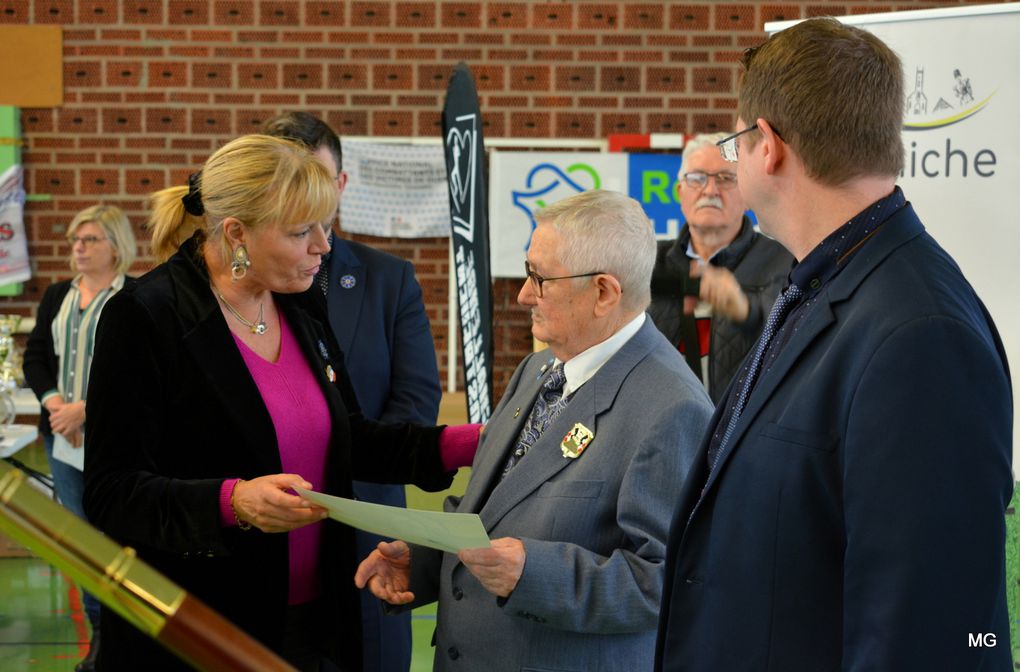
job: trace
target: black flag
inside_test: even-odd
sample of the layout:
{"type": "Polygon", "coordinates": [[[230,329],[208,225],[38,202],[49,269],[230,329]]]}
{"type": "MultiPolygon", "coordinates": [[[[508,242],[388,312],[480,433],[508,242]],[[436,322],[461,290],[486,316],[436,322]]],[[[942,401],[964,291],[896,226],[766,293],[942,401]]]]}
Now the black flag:
{"type": "Polygon", "coordinates": [[[485,423],[492,408],[492,308],[485,181],[483,172],[484,150],[480,113],[473,78],[466,64],[458,63],[450,80],[443,115],[443,133],[449,189],[452,233],[468,416],[469,422],[485,423]]]}

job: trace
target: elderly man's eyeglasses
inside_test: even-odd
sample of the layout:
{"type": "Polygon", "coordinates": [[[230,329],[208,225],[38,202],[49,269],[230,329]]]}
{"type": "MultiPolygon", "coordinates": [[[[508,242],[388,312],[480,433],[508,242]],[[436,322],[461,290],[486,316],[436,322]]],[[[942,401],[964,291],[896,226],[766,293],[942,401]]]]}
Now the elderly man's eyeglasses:
{"type": "Polygon", "coordinates": [[[83,236],[68,236],[67,241],[72,247],[81,241],[86,247],[91,247],[101,241],[107,240],[107,238],[93,235],[87,235],[83,236]]]}
{"type": "Polygon", "coordinates": [[[739,136],[757,129],[758,125],[756,123],[751,126],[729,136],[721,140],[716,143],[723,159],[729,162],[736,162],[738,159],[738,146],[736,140],[739,136]]]}
{"type": "Polygon", "coordinates": [[[602,271],[585,273],[573,275],[552,277],[544,277],[537,273],[532,269],[527,261],[525,261],[525,270],[527,276],[533,284],[536,294],[539,298],[543,298],[543,283],[545,282],[563,279],[569,279],[586,277],[590,277],[603,274],[602,271]]]}
{"type": "Polygon", "coordinates": [[[722,171],[713,173],[702,171],[693,171],[682,174],[680,179],[689,187],[698,190],[706,189],[710,178],[714,178],[717,188],[721,190],[734,187],[737,183],[737,175],[729,171],[722,171]]]}

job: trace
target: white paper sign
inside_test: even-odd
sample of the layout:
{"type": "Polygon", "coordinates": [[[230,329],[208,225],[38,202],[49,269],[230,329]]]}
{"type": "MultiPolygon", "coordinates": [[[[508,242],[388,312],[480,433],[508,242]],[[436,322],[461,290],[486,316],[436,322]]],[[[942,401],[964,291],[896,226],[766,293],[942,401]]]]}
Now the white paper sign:
{"type": "Polygon", "coordinates": [[[328,510],[330,518],[368,532],[418,545],[454,553],[462,549],[488,547],[490,540],[478,515],[415,510],[376,504],[327,495],[295,487],[296,492],[309,501],[328,510]]]}

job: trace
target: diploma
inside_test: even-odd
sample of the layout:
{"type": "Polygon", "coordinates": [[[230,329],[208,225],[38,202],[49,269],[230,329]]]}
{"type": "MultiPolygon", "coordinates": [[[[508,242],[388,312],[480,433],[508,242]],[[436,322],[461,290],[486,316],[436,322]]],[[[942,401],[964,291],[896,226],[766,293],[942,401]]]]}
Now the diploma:
{"type": "Polygon", "coordinates": [[[491,543],[478,514],[450,513],[409,509],[364,502],[328,495],[296,487],[294,491],[308,501],[327,510],[331,519],[365,531],[419,545],[454,553],[462,549],[488,547],[491,543]]]}

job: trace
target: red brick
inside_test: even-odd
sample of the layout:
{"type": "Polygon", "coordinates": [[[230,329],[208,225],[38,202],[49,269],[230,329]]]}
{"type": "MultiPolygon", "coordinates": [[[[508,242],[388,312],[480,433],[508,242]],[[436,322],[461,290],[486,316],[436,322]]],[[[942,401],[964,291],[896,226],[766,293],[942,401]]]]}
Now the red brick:
{"type": "Polygon", "coordinates": [[[37,133],[44,133],[53,132],[54,128],[54,111],[50,108],[22,108],[20,116],[21,120],[22,132],[26,134],[37,133]]]}
{"type": "Polygon", "coordinates": [[[649,51],[628,51],[623,52],[623,61],[630,63],[659,63],[663,61],[663,52],[659,50],[649,51]]]}
{"type": "Polygon", "coordinates": [[[493,45],[502,46],[505,42],[505,36],[500,33],[469,33],[464,35],[464,43],[472,45],[493,45]]]}
{"type": "Polygon", "coordinates": [[[359,60],[387,60],[391,58],[391,51],[388,49],[383,49],[351,49],[351,59],[356,61],[359,60]]]}
{"type": "Polygon", "coordinates": [[[416,114],[417,119],[416,134],[419,137],[438,137],[442,135],[442,113],[437,110],[419,110],[416,114]]]}
{"type": "Polygon", "coordinates": [[[458,44],[460,41],[458,33],[441,33],[421,32],[417,34],[418,43],[423,44],[433,44],[437,45],[448,44],[458,44]]]}
{"type": "Polygon", "coordinates": [[[792,20],[801,18],[801,9],[798,5],[788,4],[775,5],[771,4],[765,4],[760,7],[760,20],[757,26],[758,31],[764,31],[764,23],[775,21],[781,21],[792,20]]]}
{"type": "Polygon", "coordinates": [[[687,114],[681,113],[670,112],[668,113],[649,113],[648,117],[647,132],[652,133],[660,132],[663,133],[682,133],[688,130],[687,114]]]}
{"type": "Polygon", "coordinates": [[[532,27],[536,29],[569,29],[573,27],[573,6],[563,3],[541,3],[533,6],[532,11],[532,27]]]}
{"type": "Polygon", "coordinates": [[[601,130],[602,135],[607,136],[614,133],[621,133],[625,134],[634,133],[642,133],[641,116],[635,113],[603,113],[602,117],[601,130]]]}
{"type": "Polygon", "coordinates": [[[550,66],[545,65],[541,66],[510,66],[509,88],[514,91],[548,91],[550,83],[550,66]]]}
{"type": "Polygon", "coordinates": [[[709,9],[708,5],[679,5],[670,7],[669,30],[695,30],[701,31],[709,29],[709,9]]]}
{"type": "Polygon", "coordinates": [[[706,51],[693,51],[685,50],[683,51],[671,51],[669,54],[669,61],[674,62],[698,62],[705,63],[709,62],[710,53],[706,51]]]}
{"type": "Polygon", "coordinates": [[[187,39],[187,31],[183,30],[150,30],[146,32],[146,40],[163,41],[182,41],[187,39]]]}
{"type": "Polygon", "coordinates": [[[191,63],[191,76],[192,86],[196,88],[233,88],[233,83],[232,68],[230,63],[191,63]]]}
{"type": "Polygon", "coordinates": [[[404,28],[413,28],[417,29],[434,27],[436,19],[435,10],[435,3],[431,2],[397,2],[395,8],[396,26],[404,28]]]}
{"type": "Polygon", "coordinates": [[[323,69],[321,64],[305,63],[298,64],[283,64],[283,88],[321,89],[323,80],[323,69]]]}
{"type": "Polygon", "coordinates": [[[547,34],[531,33],[515,33],[511,35],[510,44],[517,46],[523,45],[540,46],[547,46],[552,44],[552,36],[547,34]]]}
{"type": "Polygon", "coordinates": [[[391,106],[393,98],[389,95],[353,95],[351,102],[353,106],[364,107],[370,107],[385,108],[391,106]]]}
{"type": "Polygon", "coordinates": [[[731,92],[731,77],[732,71],[727,68],[694,68],[693,73],[693,91],[701,93],[727,93],[731,92]]]}
{"type": "Polygon", "coordinates": [[[739,5],[722,4],[714,6],[714,26],[717,31],[742,31],[753,30],[757,26],[754,5],[739,5]]]}
{"type": "Polygon", "coordinates": [[[300,12],[299,3],[294,0],[263,0],[260,4],[260,25],[286,25],[290,26],[299,25],[300,19],[300,12]]]}
{"type": "Polygon", "coordinates": [[[206,135],[210,134],[227,135],[232,134],[230,115],[230,110],[204,109],[194,109],[190,111],[190,133],[197,135],[206,135]]]}
{"type": "Polygon", "coordinates": [[[56,162],[63,165],[72,164],[82,164],[89,165],[97,163],[96,154],[89,152],[90,153],[79,152],[75,153],[61,152],[56,152],[56,162]]]}
{"type": "Polygon", "coordinates": [[[686,35],[678,34],[667,34],[663,35],[651,35],[647,36],[647,45],[651,47],[660,46],[686,46],[688,42],[686,35]]]}
{"type": "Polygon", "coordinates": [[[232,106],[245,105],[251,105],[255,103],[255,94],[230,92],[228,93],[215,93],[213,96],[213,103],[217,105],[228,105],[232,106]]]}
{"type": "Polygon", "coordinates": [[[425,90],[445,90],[453,71],[452,65],[418,65],[418,88],[425,90]]]}
{"type": "Polygon", "coordinates": [[[562,65],[556,67],[556,89],[562,91],[593,91],[595,88],[595,66],[562,65]]]}
{"type": "Polygon", "coordinates": [[[361,110],[333,110],[326,113],[326,120],[329,125],[341,135],[350,135],[363,136],[368,135],[367,111],[361,110]]]}
{"type": "Polygon", "coordinates": [[[470,62],[482,60],[482,49],[444,49],[441,53],[441,60],[454,61],[463,61],[470,62]]]}
{"type": "Polygon", "coordinates": [[[120,48],[116,45],[95,45],[83,46],[78,49],[79,55],[86,56],[120,56],[120,48]]]}
{"type": "Polygon", "coordinates": [[[617,62],[620,60],[620,56],[619,52],[611,51],[581,50],[578,54],[578,60],[582,62],[617,62]]]}
{"type": "Polygon", "coordinates": [[[378,136],[412,136],[414,133],[414,126],[413,113],[409,111],[397,111],[377,110],[373,112],[373,119],[372,134],[378,136]]]}
{"type": "Polygon", "coordinates": [[[175,61],[167,61],[165,62],[148,62],[148,85],[152,87],[168,86],[169,87],[183,87],[188,85],[188,72],[187,63],[175,61]]]}
{"type": "Polygon", "coordinates": [[[73,2],[70,0],[43,0],[36,2],[34,9],[34,22],[41,24],[73,24],[75,21],[73,9],[73,2]]]}
{"type": "Polygon", "coordinates": [[[476,28],[481,26],[481,15],[479,3],[475,2],[443,2],[441,5],[441,25],[445,28],[476,28]]]}
{"type": "Polygon", "coordinates": [[[533,106],[537,108],[565,108],[572,107],[574,103],[574,99],[569,96],[535,96],[532,101],[533,106]]]}
{"type": "Polygon", "coordinates": [[[504,84],[505,70],[503,66],[493,64],[491,65],[481,65],[473,66],[472,70],[478,90],[483,91],[499,91],[504,89],[504,84]]]}
{"type": "Polygon", "coordinates": [[[172,56],[190,58],[207,58],[210,53],[209,47],[202,46],[172,45],[169,50],[169,55],[172,56]]]}
{"type": "Polygon", "coordinates": [[[0,24],[24,24],[29,23],[30,12],[28,0],[2,0],[0,3],[0,24]]]}
{"type": "Polygon", "coordinates": [[[507,137],[506,124],[506,112],[497,111],[488,111],[482,115],[482,121],[483,135],[486,137],[507,137]]]}
{"type": "Polygon", "coordinates": [[[98,87],[102,85],[100,70],[100,64],[98,61],[70,62],[64,61],[63,68],[64,75],[63,79],[65,87],[87,87],[91,88],[98,87]]]}
{"type": "Polygon", "coordinates": [[[123,99],[123,93],[101,90],[99,91],[88,91],[82,92],[80,97],[82,103],[120,103],[123,99]]]}
{"type": "Polygon", "coordinates": [[[734,124],[733,119],[733,115],[726,113],[706,113],[702,114],[696,113],[693,116],[693,125],[692,132],[697,133],[704,133],[727,132],[732,131],[734,124]]]}
{"type": "Polygon", "coordinates": [[[64,107],[58,110],[58,128],[61,133],[78,134],[89,134],[98,132],[98,114],[95,109],[75,108],[64,107]]]}
{"type": "Polygon", "coordinates": [[[133,153],[105,153],[101,155],[100,162],[104,165],[135,165],[142,164],[141,155],[133,153]]]}
{"type": "Polygon", "coordinates": [[[615,66],[604,66],[601,71],[600,84],[599,90],[607,92],[628,92],[639,91],[641,88],[641,72],[640,68],[632,66],[617,67],[615,66]]]}
{"type": "MultiPolygon", "coordinates": [[[[259,49],[259,57],[263,59],[296,59],[300,58],[300,50],[296,48],[272,47],[267,47],[259,49]]],[[[312,64],[317,66],[321,64],[312,64]]]]}
{"type": "Polygon", "coordinates": [[[408,65],[398,65],[382,64],[372,66],[373,80],[373,88],[377,90],[398,90],[403,91],[413,88],[413,75],[412,66],[408,65]]]}
{"type": "Polygon", "coordinates": [[[637,29],[651,31],[662,31],[664,24],[664,10],[661,5],[649,4],[635,4],[625,3],[624,12],[624,27],[628,29],[637,29]]]}
{"type": "Polygon", "coordinates": [[[137,108],[107,108],[102,110],[103,126],[103,133],[114,137],[120,134],[127,133],[137,133],[142,131],[141,118],[141,111],[137,108]]]}
{"type": "Polygon", "coordinates": [[[125,0],[123,7],[123,19],[125,23],[150,24],[162,24],[164,20],[163,8],[163,4],[161,0],[125,0]]]}
{"type": "Polygon", "coordinates": [[[134,87],[140,85],[142,65],[137,62],[106,62],[106,82],[107,86],[116,87],[134,87]]]}
{"type": "Polygon", "coordinates": [[[563,46],[593,46],[597,44],[597,39],[594,34],[574,33],[557,35],[556,44],[563,46]]]}
{"type": "Polygon", "coordinates": [[[589,112],[564,111],[556,113],[556,136],[566,138],[590,138],[596,136],[596,130],[595,113],[589,112]]]}
{"type": "Polygon", "coordinates": [[[317,59],[331,61],[343,60],[346,56],[346,50],[342,48],[330,47],[325,48],[319,47],[310,47],[305,50],[305,57],[311,59],[317,59]]]}
{"type": "Polygon", "coordinates": [[[527,22],[528,16],[526,3],[512,3],[504,2],[490,4],[487,9],[487,25],[494,29],[517,28],[525,28],[528,24],[527,22]]]}
{"type": "Polygon", "coordinates": [[[807,5],[804,16],[808,18],[820,16],[841,16],[849,13],[846,5],[841,4],[837,5],[830,4],[828,5],[807,5]]]}
{"type": "Polygon", "coordinates": [[[578,27],[582,29],[593,29],[597,30],[614,29],[619,28],[618,8],[616,4],[581,4],[578,9],[578,27]]]}
{"type": "Polygon", "coordinates": [[[398,95],[396,103],[398,107],[426,107],[435,108],[440,106],[437,96],[427,95],[398,95]]]}
{"type": "Polygon", "coordinates": [[[696,35],[693,39],[693,46],[722,46],[727,47],[733,45],[733,36],[728,34],[726,35],[696,35]]]}
{"type": "Polygon", "coordinates": [[[533,60],[538,61],[553,61],[559,63],[573,61],[573,54],[571,50],[557,49],[536,49],[533,53],[533,60]]]}
{"type": "MultiPolygon", "coordinates": [[[[328,108],[342,107],[347,105],[348,101],[347,96],[343,94],[333,93],[327,94],[307,94],[305,98],[308,105],[322,105],[328,108]]],[[[316,116],[323,116],[324,112],[315,112],[316,116]]]]}
{"type": "Polygon", "coordinates": [[[350,10],[350,25],[355,26],[368,26],[385,27],[390,25],[390,4],[387,2],[352,2],[350,10]]]}
{"type": "Polygon", "coordinates": [[[87,24],[93,23],[98,24],[115,23],[118,19],[118,8],[116,0],[85,0],[78,5],[78,19],[80,23],[87,24]]]}
{"type": "Polygon", "coordinates": [[[525,96],[502,96],[490,95],[488,98],[488,105],[494,107],[505,107],[509,108],[516,107],[522,108],[528,106],[530,100],[525,96]]]}
{"type": "Polygon", "coordinates": [[[400,60],[424,61],[436,59],[436,50],[425,48],[413,48],[409,49],[397,49],[395,57],[400,60]]]}
{"type": "Polygon", "coordinates": [[[298,105],[300,102],[300,96],[293,94],[275,94],[265,93],[261,95],[260,103],[267,105],[273,105],[283,107],[292,107],[298,105]]]}
{"type": "Polygon", "coordinates": [[[238,86],[243,88],[275,89],[278,87],[279,75],[279,66],[276,64],[262,63],[238,63],[238,86]]]}
{"type": "Polygon", "coordinates": [[[202,30],[196,29],[191,32],[191,42],[233,42],[233,32],[228,30],[202,30]]]}
{"type": "Polygon", "coordinates": [[[146,58],[159,57],[163,57],[165,54],[164,48],[160,46],[136,46],[128,45],[123,48],[122,52],[125,57],[135,57],[136,59],[142,57],[146,58]]]}
{"type": "Polygon", "coordinates": [[[652,96],[624,96],[622,103],[622,107],[627,110],[650,109],[661,110],[663,101],[662,97],[652,96]]]}
{"type": "Polygon", "coordinates": [[[328,67],[328,86],[332,89],[353,90],[351,89],[362,90],[368,88],[367,66],[347,63],[340,64],[330,64],[328,67]]]}
{"type": "Polygon", "coordinates": [[[273,31],[240,31],[238,34],[238,42],[245,43],[275,43],[279,41],[279,36],[277,32],[273,31]]]}
{"type": "Polygon", "coordinates": [[[344,3],[338,3],[334,1],[329,2],[315,1],[306,2],[305,7],[305,24],[312,26],[340,26],[344,25],[344,3]]]}
{"type": "Polygon", "coordinates": [[[511,112],[510,117],[511,137],[550,137],[550,114],[542,112],[511,112]]]}
{"type": "Polygon", "coordinates": [[[200,0],[169,0],[168,15],[168,23],[171,25],[208,25],[209,21],[209,5],[208,1],[200,0]]]}
{"type": "Polygon", "coordinates": [[[669,92],[673,93],[683,91],[685,86],[686,69],[681,67],[651,67],[646,70],[645,90],[650,92],[652,91],[669,92]]]}
{"type": "Polygon", "coordinates": [[[251,110],[236,110],[236,131],[238,135],[257,133],[261,132],[263,125],[273,114],[265,110],[249,109],[251,110]]]}
{"type": "Polygon", "coordinates": [[[85,194],[118,194],[120,190],[119,170],[99,170],[83,169],[80,173],[80,193],[85,194]]]}
{"type": "Polygon", "coordinates": [[[214,59],[238,59],[249,60],[255,58],[256,50],[252,47],[216,47],[213,52],[214,59]]]}
{"type": "Polygon", "coordinates": [[[398,44],[396,45],[411,44],[414,42],[414,36],[409,33],[376,33],[372,35],[373,42],[377,44],[398,44]]]}

